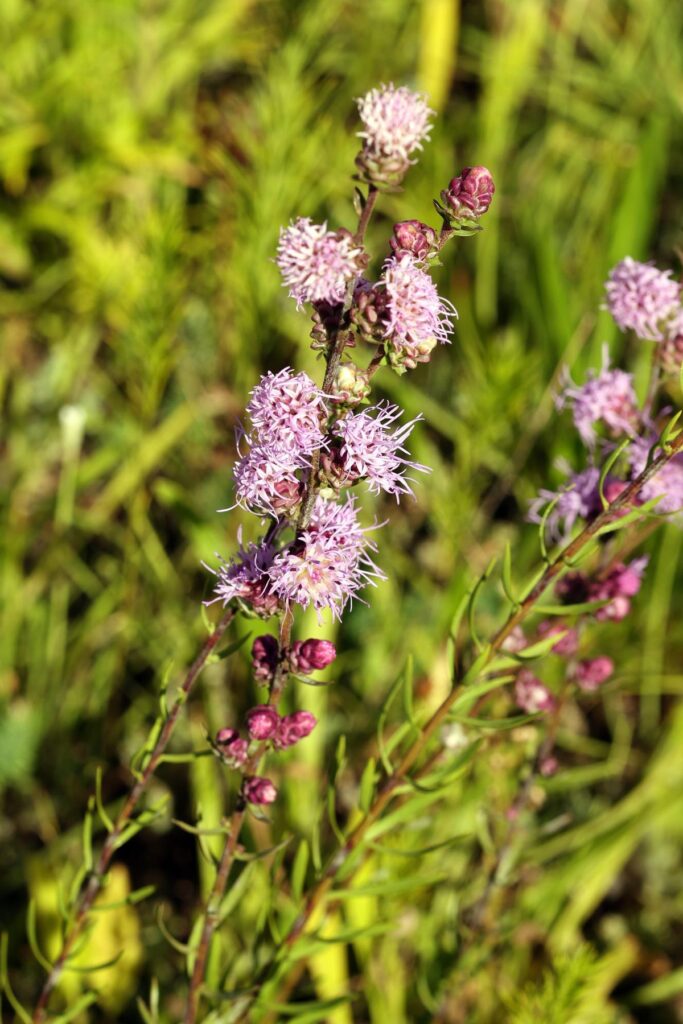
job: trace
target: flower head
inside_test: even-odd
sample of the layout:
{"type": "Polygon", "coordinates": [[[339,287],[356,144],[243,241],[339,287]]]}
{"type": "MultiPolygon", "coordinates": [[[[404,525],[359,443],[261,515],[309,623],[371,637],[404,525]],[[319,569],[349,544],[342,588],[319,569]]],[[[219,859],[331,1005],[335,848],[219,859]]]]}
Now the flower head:
{"type": "Polygon", "coordinates": [[[263,617],[268,617],[276,613],[280,606],[279,598],[273,593],[266,573],[272,563],[276,549],[269,543],[254,544],[250,543],[244,548],[239,532],[238,539],[240,547],[236,556],[228,562],[218,556],[222,563],[217,570],[209,569],[218,577],[214,592],[215,596],[207,605],[220,600],[225,606],[233,599],[242,600],[263,617]]]}
{"type": "Polygon", "coordinates": [[[330,665],[336,658],[336,647],[332,642],[320,639],[310,639],[305,641],[296,641],[292,646],[290,654],[290,663],[293,670],[302,674],[306,675],[314,671],[321,670],[330,665]]]}
{"type": "Polygon", "coordinates": [[[478,218],[487,212],[495,192],[495,186],[492,176],[486,167],[480,166],[462,168],[461,174],[451,180],[447,189],[441,192],[441,197],[444,208],[454,220],[478,218]]]}
{"type": "Polygon", "coordinates": [[[529,714],[552,711],[556,704],[555,698],[548,689],[530,670],[522,669],[517,676],[514,687],[515,700],[519,707],[529,714]]]}
{"type": "Polygon", "coordinates": [[[367,553],[376,547],[366,536],[367,531],[360,526],[353,497],[342,505],[318,496],[314,505],[310,523],[294,542],[276,556],[268,570],[269,585],[273,593],[285,603],[294,602],[306,609],[310,604],[318,611],[329,607],[333,616],[339,619],[344,608],[367,583],[373,583],[373,578],[384,578],[367,553]]]}
{"type": "Polygon", "coordinates": [[[576,671],[576,682],[580,689],[587,692],[594,691],[611,676],[614,670],[614,664],[611,658],[605,656],[601,656],[594,659],[585,660],[578,663],[576,671]]]}
{"type": "Polygon", "coordinates": [[[432,228],[418,220],[408,220],[394,224],[393,235],[389,242],[395,257],[399,257],[407,254],[417,261],[423,262],[428,258],[430,251],[436,243],[436,232],[432,228]]]}
{"type": "Polygon", "coordinates": [[[431,128],[429,120],[433,113],[427,105],[424,96],[405,87],[396,87],[390,83],[371,90],[357,102],[363,129],[358,134],[364,141],[364,148],[373,155],[400,158],[407,161],[415,151],[422,148],[422,142],[428,138],[431,128]]]}
{"type": "Polygon", "coordinates": [[[588,597],[589,601],[606,601],[607,603],[596,611],[595,616],[597,620],[602,621],[608,620],[621,621],[629,614],[631,607],[631,600],[638,592],[641,586],[644,573],[648,563],[648,556],[642,556],[627,564],[618,563],[604,579],[592,581],[589,586],[588,597]]]}
{"type": "Polygon", "coordinates": [[[240,738],[236,730],[229,728],[225,728],[220,730],[217,734],[215,742],[215,746],[224,761],[232,767],[238,768],[244,765],[248,757],[248,744],[246,740],[240,738]]]}
{"type": "Polygon", "coordinates": [[[387,403],[381,404],[358,413],[348,415],[335,424],[334,430],[341,440],[341,446],[338,453],[341,471],[347,481],[366,479],[371,492],[377,494],[382,490],[397,496],[402,493],[412,494],[411,487],[403,475],[406,467],[423,472],[430,472],[429,468],[408,459],[404,444],[420,416],[392,431],[391,427],[402,414],[400,407],[387,403]]]}
{"type": "MultiPolygon", "coordinates": [[[[656,498],[660,499],[655,507],[655,511],[667,514],[680,513],[683,509],[683,455],[676,455],[664,464],[640,489],[638,497],[643,502],[656,498]]],[[[655,443],[655,439],[638,438],[629,449],[632,478],[638,476],[646,467],[650,446],[655,443]]]]}
{"type": "Polygon", "coordinates": [[[308,465],[306,457],[292,453],[291,450],[268,444],[262,445],[256,444],[235,464],[234,471],[236,496],[238,505],[258,515],[276,514],[293,507],[299,503],[301,492],[301,483],[296,473],[308,465]]]}
{"type": "Polygon", "coordinates": [[[346,231],[328,231],[326,223],[316,224],[308,218],[300,218],[280,232],[276,261],[290,295],[300,307],[305,302],[343,303],[348,285],[356,279],[363,267],[363,249],[353,241],[353,237],[346,231]]]}
{"type": "Polygon", "coordinates": [[[259,705],[249,710],[246,715],[247,728],[251,739],[258,740],[265,740],[273,738],[277,731],[280,721],[280,717],[274,707],[267,705],[259,705]]]}
{"type": "Polygon", "coordinates": [[[664,336],[663,325],[679,306],[681,289],[679,283],[671,279],[671,271],[660,271],[650,263],[641,263],[627,256],[611,270],[606,285],[606,306],[622,332],[631,328],[641,339],[661,341],[664,336]]]}
{"type": "Polygon", "coordinates": [[[244,780],[243,787],[243,796],[246,801],[253,804],[260,805],[271,804],[277,799],[278,791],[271,781],[265,777],[253,776],[244,780]]]}
{"type": "Polygon", "coordinates": [[[598,513],[600,509],[599,487],[600,471],[595,467],[588,468],[571,476],[569,482],[557,493],[543,488],[531,505],[528,516],[529,521],[539,523],[543,521],[543,510],[551,502],[555,503],[545,520],[549,535],[555,541],[568,538],[578,518],[588,520],[598,513]]]}
{"type": "Polygon", "coordinates": [[[409,254],[387,260],[385,264],[382,280],[386,298],[386,308],[384,312],[384,332],[390,356],[404,362],[408,366],[414,366],[418,362],[427,361],[436,343],[448,343],[453,329],[452,319],[457,316],[457,311],[448,301],[441,298],[431,278],[409,254]]]}
{"type": "Polygon", "coordinates": [[[280,720],[274,740],[274,746],[278,749],[283,749],[292,746],[310,734],[317,724],[317,720],[313,714],[303,711],[299,711],[289,715],[285,716],[280,720]]]}
{"type": "Polygon", "coordinates": [[[252,665],[255,679],[264,682],[270,682],[273,678],[277,666],[279,654],[279,643],[275,636],[267,634],[256,637],[251,649],[252,665]]]}
{"type": "Polygon", "coordinates": [[[538,626],[538,631],[539,637],[544,638],[556,635],[560,636],[558,640],[552,647],[552,651],[560,656],[569,657],[577,652],[579,644],[579,638],[577,629],[552,620],[544,620],[538,626]]]}
{"type": "Polygon", "coordinates": [[[251,420],[258,442],[264,444],[274,444],[281,448],[298,452],[310,452],[320,447],[323,442],[322,426],[328,414],[323,392],[305,372],[294,373],[290,368],[285,368],[276,374],[269,372],[263,376],[251,393],[251,397],[246,410],[251,420]]]}
{"type": "Polygon", "coordinates": [[[633,386],[633,376],[619,369],[610,369],[608,356],[606,348],[603,354],[603,366],[598,375],[591,371],[585,384],[575,386],[567,374],[565,390],[556,400],[559,408],[571,403],[574,423],[584,443],[591,446],[595,441],[594,424],[602,421],[615,438],[625,434],[633,434],[638,422],[637,400],[633,386]]]}

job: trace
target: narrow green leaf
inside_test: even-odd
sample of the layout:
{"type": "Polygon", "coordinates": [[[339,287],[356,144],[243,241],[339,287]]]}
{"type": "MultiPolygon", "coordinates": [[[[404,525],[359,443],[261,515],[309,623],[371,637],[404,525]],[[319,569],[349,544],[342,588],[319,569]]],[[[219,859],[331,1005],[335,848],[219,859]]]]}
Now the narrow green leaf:
{"type": "Polygon", "coordinates": [[[509,542],[505,546],[503,557],[501,579],[504,591],[506,596],[513,606],[515,608],[519,606],[519,601],[515,594],[512,578],[512,569],[511,546],[509,542]]]}
{"type": "Polygon", "coordinates": [[[30,947],[35,958],[45,971],[49,973],[52,969],[52,964],[42,952],[38,943],[36,927],[36,905],[34,899],[30,899],[28,904],[27,915],[27,935],[30,947]]]}
{"type": "Polygon", "coordinates": [[[51,1019],[51,1024],[65,1024],[77,1017],[87,1008],[97,1001],[98,995],[94,991],[83,995],[68,1009],[56,1017],[51,1019]]]}
{"type": "Polygon", "coordinates": [[[291,874],[291,888],[294,899],[298,901],[301,897],[305,882],[310,855],[310,850],[309,845],[306,839],[302,839],[299,844],[293,862],[291,874]]]}
{"type": "Polygon", "coordinates": [[[599,496],[603,510],[606,510],[610,504],[605,497],[604,492],[604,487],[608,474],[624,451],[626,450],[631,443],[631,439],[627,437],[621,442],[609,456],[602,467],[599,480],[599,496]]]}
{"type": "Polygon", "coordinates": [[[230,644],[227,647],[216,654],[216,660],[225,660],[238,651],[250,638],[254,634],[250,633],[247,633],[230,644]]]}
{"type": "Polygon", "coordinates": [[[30,1015],[18,1000],[10,984],[8,968],[8,934],[3,932],[0,936],[0,990],[4,991],[12,1007],[20,1020],[25,1024],[32,1024],[32,1019],[30,1015]]]}
{"type": "Polygon", "coordinates": [[[64,965],[64,970],[69,970],[78,973],[87,974],[94,973],[98,971],[108,969],[116,965],[123,955],[124,950],[120,950],[115,956],[108,960],[98,964],[83,966],[72,964],[67,961],[64,965]]]}
{"type": "Polygon", "coordinates": [[[99,764],[96,769],[96,780],[95,793],[96,805],[99,816],[106,829],[110,833],[114,831],[114,825],[104,807],[101,790],[102,782],[102,769],[99,764]]]}
{"type": "Polygon", "coordinates": [[[365,813],[369,810],[375,790],[376,778],[376,763],[375,758],[370,757],[363,771],[360,783],[359,792],[359,805],[361,810],[365,813]]]}

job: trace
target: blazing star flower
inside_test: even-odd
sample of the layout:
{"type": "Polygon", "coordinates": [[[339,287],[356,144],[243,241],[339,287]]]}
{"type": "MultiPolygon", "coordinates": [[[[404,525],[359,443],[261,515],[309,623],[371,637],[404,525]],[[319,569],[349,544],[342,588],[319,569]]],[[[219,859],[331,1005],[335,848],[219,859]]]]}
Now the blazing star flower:
{"type": "Polygon", "coordinates": [[[543,519],[543,509],[551,502],[555,501],[555,505],[547,517],[546,522],[549,536],[555,541],[567,540],[578,518],[588,520],[597,514],[601,507],[599,491],[600,470],[595,467],[588,468],[571,476],[569,483],[557,493],[544,488],[532,503],[529,510],[528,518],[530,522],[541,523],[543,519]]]}
{"type": "Polygon", "coordinates": [[[358,277],[363,265],[363,249],[353,241],[351,234],[345,231],[327,231],[327,223],[315,224],[308,218],[299,218],[280,233],[276,261],[291,298],[295,299],[299,308],[304,302],[319,303],[343,303],[349,284],[358,277]]]}
{"type": "Polygon", "coordinates": [[[276,374],[269,372],[263,376],[251,393],[251,397],[246,410],[250,418],[259,443],[272,444],[301,453],[309,453],[321,447],[323,443],[322,425],[328,416],[323,392],[305,372],[294,373],[290,368],[285,368],[276,374]]]}
{"type": "Polygon", "coordinates": [[[422,144],[428,137],[431,130],[429,119],[435,113],[427,106],[424,96],[405,87],[396,87],[390,83],[371,90],[357,101],[363,131],[357,133],[364,141],[364,148],[373,155],[399,158],[408,161],[413,152],[422,149],[422,144]]]}
{"type": "MultiPolygon", "coordinates": [[[[646,501],[659,497],[659,501],[655,507],[655,511],[667,514],[680,513],[683,509],[683,456],[677,454],[661,468],[639,491],[639,500],[646,501]]],[[[632,476],[636,477],[645,469],[649,450],[655,439],[638,438],[629,449],[629,454],[632,476]]]]}
{"type": "Polygon", "coordinates": [[[308,465],[306,457],[293,454],[290,450],[279,448],[274,445],[265,444],[252,447],[236,464],[234,470],[236,496],[238,505],[258,515],[274,514],[294,507],[300,500],[301,487],[297,472],[308,465]]]}
{"type": "Polygon", "coordinates": [[[273,803],[277,798],[278,792],[276,788],[268,778],[256,776],[245,778],[243,785],[243,792],[244,798],[247,802],[258,805],[264,805],[273,803]]]}
{"type": "Polygon", "coordinates": [[[579,663],[576,670],[576,681],[579,688],[586,692],[596,691],[614,672],[614,664],[612,659],[606,656],[601,656],[594,659],[584,660],[579,663]]]}
{"type": "Polygon", "coordinates": [[[619,563],[612,569],[605,579],[593,581],[589,584],[588,597],[589,601],[605,601],[609,602],[595,612],[595,616],[598,621],[610,620],[619,622],[629,614],[631,607],[631,598],[637,594],[641,586],[643,576],[649,560],[647,556],[641,556],[627,564],[619,563]]]}
{"type": "Polygon", "coordinates": [[[457,316],[457,311],[448,301],[441,298],[431,278],[409,254],[389,259],[385,264],[382,280],[386,297],[386,308],[384,312],[385,336],[390,352],[406,360],[406,365],[414,365],[418,362],[426,361],[437,342],[448,343],[453,329],[452,319],[457,316]]]}
{"type": "Polygon", "coordinates": [[[642,263],[627,257],[612,269],[606,283],[606,307],[622,331],[632,329],[641,339],[660,341],[664,338],[663,325],[680,304],[681,290],[679,283],[671,279],[671,271],[660,271],[650,263],[642,263]]]}
{"type": "Polygon", "coordinates": [[[400,407],[387,403],[381,404],[358,413],[348,415],[336,423],[334,429],[342,442],[339,454],[343,475],[349,482],[365,478],[371,492],[377,494],[382,490],[395,495],[398,501],[400,493],[413,494],[403,474],[406,466],[421,472],[430,472],[429,468],[404,457],[407,453],[404,445],[414,426],[422,417],[418,417],[392,431],[391,427],[402,414],[400,407]]]}
{"type": "Polygon", "coordinates": [[[447,189],[441,192],[441,196],[444,207],[456,221],[465,218],[477,218],[486,213],[489,208],[495,192],[495,185],[488,169],[482,166],[464,167],[459,176],[451,180],[447,189]]]}
{"type": "Polygon", "coordinates": [[[367,531],[360,526],[353,497],[341,505],[318,496],[314,505],[310,524],[291,545],[276,556],[268,570],[269,585],[273,593],[285,603],[295,602],[305,609],[311,604],[318,612],[328,607],[335,618],[340,619],[344,608],[367,583],[374,584],[374,578],[385,578],[367,554],[376,547],[366,536],[367,531]]]}
{"type": "Polygon", "coordinates": [[[638,420],[637,403],[633,385],[633,376],[619,369],[610,369],[607,348],[603,352],[603,367],[597,375],[591,370],[585,385],[575,385],[567,373],[564,392],[556,397],[556,404],[560,409],[571,403],[574,423],[584,443],[592,447],[596,438],[594,424],[602,421],[615,438],[623,434],[633,434],[638,420]]]}
{"type": "Polygon", "coordinates": [[[514,687],[514,695],[516,703],[521,709],[529,714],[551,711],[556,705],[555,698],[549,690],[530,670],[522,669],[517,676],[514,687]]]}
{"type": "Polygon", "coordinates": [[[276,550],[272,544],[268,543],[242,545],[241,529],[238,534],[239,551],[235,557],[228,562],[217,555],[222,563],[217,571],[205,566],[218,577],[214,590],[215,598],[204,603],[208,605],[220,601],[224,606],[234,599],[242,600],[263,617],[268,617],[276,613],[281,605],[277,596],[273,593],[266,573],[273,561],[276,550]]]}

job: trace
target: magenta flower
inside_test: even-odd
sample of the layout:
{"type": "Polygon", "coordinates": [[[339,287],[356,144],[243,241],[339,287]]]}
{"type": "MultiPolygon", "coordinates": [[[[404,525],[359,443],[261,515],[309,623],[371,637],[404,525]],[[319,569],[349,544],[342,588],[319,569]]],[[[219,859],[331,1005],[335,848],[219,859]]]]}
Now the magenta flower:
{"type": "Polygon", "coordinates": [[[363,249],[354,242],[350,233],[345,231],[328,231],[326,223],[316,224],[308,218],[299,218],[287,228],[281,230],[276,261],[291,298],[295,299],[298,307],[305,303],[343,303],[349,285],[359,276],[363,266],[363,249]]]}
{"type": "Polygon", "coordinates": [[[604,579],[590,582],[587,598],[591,601],[606,601],[607,603],[596,611],[595,616],[598,621],[621,621],[629,614],[631,607],[631,600],[639,591],[644,573],[648,563],[648,556],[641,556],[628,564],[618,563],[604,579]]]}
{"type": "MultiPolygon", "coordinates": [[[[647,481],[639,491],[639,499],[644,502],[656,498],[660,499],[655,507],[655,511],[667,514],[680,513],[683,508],[683,456],[676,455],[659,469],[656,474],[647,481]]],[[[632,477],[637,477],[646,467],[649,449],[655,442],[655,437],[648,439],[638,438],[629,449],[629,455],[632,477]]]]}
{"type": "Polygon", "coordinates": [[[312,732],[317,723],[315,716],[308,712],[300,711],[284,717],[280,720],[277,732],[274,738],[274,745],[278,750],[293,746],[312,732]]]}
{"type": "Polygon", "coordinates": [[[262,543],[258,545],[251,543],[243,547],[240,529],[238,535],[239,551],[235,557],[228,562],[218,556],[222,563],[217,571],[207,567],[218,578],[214,591],[215,597],[205,604],[221,601],[224,606],[234,599],[242,600],[263,617],[268,617],[276,613],[280,606],[278,598],[272,591],[266,571],[271,566],[276,550],[272,544],[262,543]]]}
{"type": "Polygon", "coordinates": [[[556,707],[556,700],[546,686],[528,669],[522,669],[517,676],[514,687],[514,694],[517,705],[528,714],[551,711],[556,707]]]}
{"type": "Polygon", "coordinates": [[[455,220],[466,218],[478,218],[488,211],[495,191],[495,185],[488,169],[482,166],[463,168],[460,175],[451,180],[447,189],[440,193],[444,208],[448,211],[455,220]]]}
{"type": "Polygon", "coordinates": [[[590,520],[600,511],[599,487],[600,471],[595,467],[589,467],[579,473],[572,475],[567,485],[557,492],[546,489],[541,490],[538,497],[531,503],[528,515],[529,522],[541,523],[543,519],[543,511],[549,503],[556,501],[547,517],[546,522],[548,533],[553,541],[567,540],[575,524],[578,519],[590,520]]]}
{"type": "Polygon", "coordinates": [[[632,329],[641,339],[660,341],[665,337],[663,326],[676,310],[680,303],[680,284],[671,279],[671,271],[660,271],[650,263],[641,263],[627,256],[611,270],[606,285],[606,307],[622,331],[632,329]]]}
{"type": "Polygon", "coordinates": [[[290,654],[290,664],[294,671],[306,675],[314,671],[321,670],[329,666],[336,658],[336,647],[332,642],[319,639],[310,639],[303,642],[297,641],[292,646],[290,654]]]}
{"type": "Polygon", "coordinates": [[[619,369],[609,369],[609,359],[606,347],[603,354],[603,367],[597,375],[591,370],[585,385],[574,385],[567,373],[564,392],[556,397],[557,408],[563,408],[569,403],[572,407],[573,421],[584,443],[592,446],[596,439],[594,424],[602,421],[615,438],[623,434],[633,435],[638,423],[637,401],[633,385],[633,376],[619,369]]]}
{"type": "Polygon", "coordinates": [[[402,414],[402,409],[387,402],[354,414],[349,414],[335,424],[334,430],[342,442],[338,454],[343,480],[350,482],[365,478],[371,493],[378,494],[383,490],[398,497],[402,493],[413,495],[412,489],[403,474],[407,467],[422,472],[430,472],[430,468],[405,458],[407,454],[404,444],[416,424],[422,417],[418,417],[392,431],[391,427],[402,414]]]}
{"type": "Polygon", "coordinates": [[[588,692],[594,691],[611,676],[614,670],[614,663],[608,656],[601,656],[597,658],[582,661],[578,664],[576,672],[576,680],[577,684],[581,690],[588,692]]]}
{"type": "Polygon", "coordinates": [[[246,715],[246,723],[250,738],[256,740],[267,740],[273,738],[277,731],[280,721],[280,717],[275,709],[269,705],[259,705],[249,710],[246,715]]]}
{"type": "Polygon", "coordinates": [[[250,803],[257,805],[264,805],[273,803],[277,798],[278,792],[276,788],[270,780],[264,777],[254,776],[244,780],[243,787],[243,795],[245,800],[250,803]]]}
{"type": "Polygon", "coordinates": [[[545,620],[538,625],[538,634],[541,639],[555,635],[564,634],[552,648],[553,652],[561,656],[568,657],[576,653],[579,643],[579,638],[577,629],[572,627],[568,627],[564,624],[550,620],[545,620]]]}
{"type": "Polygon", "coordinates": [[[452,319],[457,316],[457,311],[448,301],[441,298],[431,278],[410,255],[390,258],[385,264],[382,280],[386,296],[386,308],[384,314],[384,330],[390,357],[393,355],[410,367],[427,360],[437,342],[448,343],[453,329],[452,319]]]}
{"type": "Polygon", "coordinates": [[[368,553],[376,548],[358,522],[354,499],[350,497],[345,504],[338,504],[318,496],[315,502],[310,524],[292,544],[276,556],[268,570],[269,585],[273,593],[286,604],[293,602],[306,609],[310,604],[318,611],[329,607],[334,618],[340,618],[345,607],[367,583],[374,584],[374,578],[385,578],[371,560],[368,553]]]}
{"type": "Polygon", "coordinates": [[[395,257],[410,255],[415,261],[422,262],[426,261],[432,248],[436,242],[436,232],[432,228],[418,220],[410,220],[396,223],[393,230],[393,235],[389,242],[395,257]]]}
{"type": "Polygon", "coordinates": [[[364,148],[374,156],[399,158],[407,161],[416,150],[422,149],[422,143],[428,138],[431,128],[429,120],[433,113],[427,105],[424,96],[405,87],[397,87],[391,84],[373,89],[357,101],[360,117],[364,129],[357,134],[364,140],[364,148]]]}
{"type": "Polygon", "coordinates": [[[219,731],[216,737],[215,743],[225,761],[233,767],[237,768],[241,767],[245,764],[248,757],[248,744],[246,740],[240,738],[236,730],[229,728],[224,728],[219,731]]]}
{"type": "Polygon", "coordinates": [[[309,464],[305,456],[297,456],[289,450],[266,444],[253,446],[234,466],[235,488],[237,503],[241,507],[258,515],[277,514],[292,508],[300,502],[301,484],[297,473],[309,464]]]}
{"type": "Polygon", "coordinates": [[[246,410],[251,420],[258,443],[271,444],[298,453],[310,453],[323,445],[323,425],[328,415],[323,392],[305,372],[294,373],[290,368],[285,368],[276,374],[267,372],[252,391],[246,410]]]}

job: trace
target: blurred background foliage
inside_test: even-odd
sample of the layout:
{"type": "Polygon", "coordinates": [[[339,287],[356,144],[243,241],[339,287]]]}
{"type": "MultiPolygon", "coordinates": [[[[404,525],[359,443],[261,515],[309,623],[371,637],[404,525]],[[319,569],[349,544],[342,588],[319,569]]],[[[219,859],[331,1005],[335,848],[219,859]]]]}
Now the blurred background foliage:
{"type": "MultiPolygon", "coordinates": [[[[337,737],[347,733],[347,763],[338,779],[339,816],[353,816],[360,773],[372,752],[378,708],[412,653],[418,714],[437,704],[449,685],[445,640],[455,606],[477,573],[511,541],[519,579],[537,563],[537,538],[522,521],[529,497],[558,480],[554,461],[580,457],[572,433],[556,421],[551,394],[561,365],[596,366],[605,340],[643,376],[650,353],[625,344],[599,307],[607,268],[627,254],[677,268],[683,203],[683,6],[670,0],[171,0],[4,0],[0,7],[0,387],[2,475],[0,553],[0,902],[14,990],[30,1005],[43,975],[26,942],[26,905],[34,898],[43,950],[55,954],[58,896],[79,863],[81,821],[100,764],[107,807],[125,792],[129,763],[156,712],[160,679],[177,676],[205,631],[199,604],[211,585],[201,563],[232,552],[242,513],[214,514],[230,504],[235,422],[259,373],[288,364],[320,373],[306,342],[307,324],[283,291],[272,259],[280,226],[299,214],[351,227],[355,97],[389,79],[426,90],[439,115],[433,137],[402,194],[384,198],[369,237],[379,266],[394,219],[434,220],[431,199],[464,164],[488,165],[498,192],[482,235],[446,251],[438,282],[461,313],[454,344],[405,378],[378,375],[379,390],[427,420],[414,439],[415,456],[435,469],[417,485],[418,502],[367,508],[383,520],[380,562],[390,578],[343,622],[335,687],[295,693],[296,702],[322,716],[322,726],[279,770],[285,794],[273,834],[295,833],[292,849],[244,868],[211,967],[209,985],[230,989],[247,980],[281,899],[278,882],[303,838],[312,845],[337,737]]],[[[680,535],[669,526],[650,541],[651,572],[631,620],[595,634],[596,647],[618,658],[618,680],[562,724],[559,774],[537,794],[538,814],[514,835],[514,884],[501,890],[477,936],[461,929],[461,910],[480,898],[532,738],[504,738],[449,795],[388,822],[387,853],[374,853],[354,884],[362,890],[324,923],[330,934],[381,927],[311,956],[304,986],[320,1001],[354,993],[354,1002],[312,1012],[306,1020],[355,1021],[672,1022],[682,1020],[683,790],[681,692],[680,535]],[[411,851],[465,835],[419,862],[424,889],[413,889],[411,851]],[[363,879],[405,877],[403,888],[362,891],[363,879]]],[[[157,1020],[177,1020],[185,987],[182,958],[159,926],[184,939],[213,870],[170,817],[216,823],[226,807],[226,780],[211,759],[161,768],[151,799],[169,798],[169,811],[123,850],[107,896],[155,884],[152,899],[102,914],[81,955],[84,965],[107,961],[122,944],[127,954],[106,972],[66,974],[61,991],[68,1006],[93,987],[99,998],[79,1019],[139,1021],[134,996],[161,990],[157,1020]]],[[[186,751],[253,703],[246,648],[206,671],[175,741],[186,751]]],[[[480,602],[480,632],[492,628],[501,605],[494,589],[480,602]]],[[[253,849],[272,845],[268,826],[255,824],[247,840],[253,849]]],[[[299,635],[319,628],[308,618],[299,635]]]]}

